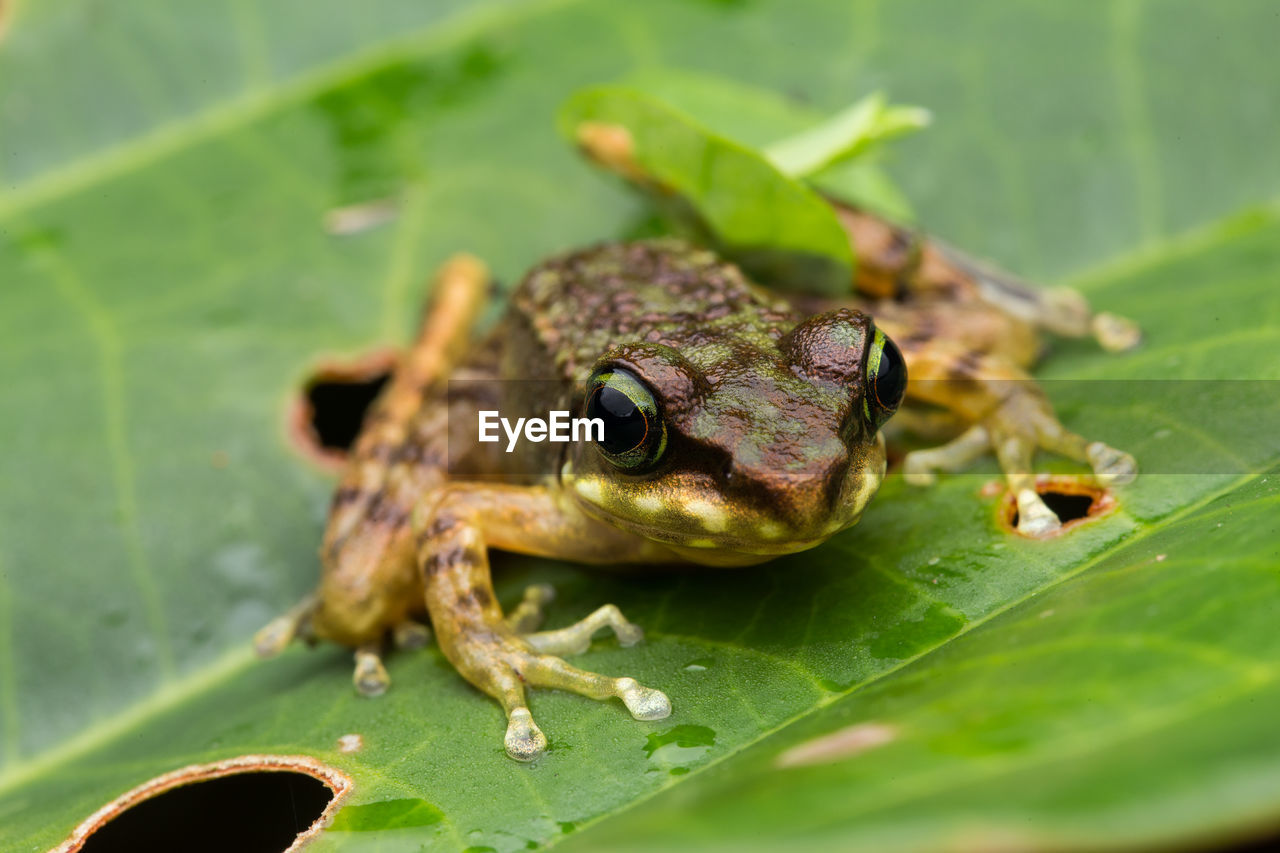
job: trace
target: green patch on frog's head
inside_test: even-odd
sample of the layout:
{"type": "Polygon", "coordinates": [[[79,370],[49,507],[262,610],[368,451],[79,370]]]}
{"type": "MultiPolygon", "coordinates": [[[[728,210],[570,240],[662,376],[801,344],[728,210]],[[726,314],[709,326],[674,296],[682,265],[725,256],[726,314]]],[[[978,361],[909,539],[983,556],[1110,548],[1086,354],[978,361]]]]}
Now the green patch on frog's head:
{"type": "Polygon", "coordinates": [[[632,344],[611,349],[595,366],[584,388],[583,416],[604,421],[604,439],[575,446],[561,473],[566,487],[589,513],[671,547],[692,561],[715,564],[750,562],[811,547],[856,522],[883,477],[886,452],[878,430],[900,401],[906,377],[900,354],[864,314],[843,310],[812,318],[778,335],[727,334],[678,349],[661,343],[632,344]]]}

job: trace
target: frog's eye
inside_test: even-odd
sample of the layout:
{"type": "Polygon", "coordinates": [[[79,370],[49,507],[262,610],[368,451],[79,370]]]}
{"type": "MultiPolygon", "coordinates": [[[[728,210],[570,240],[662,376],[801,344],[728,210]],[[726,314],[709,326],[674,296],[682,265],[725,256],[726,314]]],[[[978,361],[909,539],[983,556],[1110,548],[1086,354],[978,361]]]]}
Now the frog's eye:
{"type": "Polygon", "coordinates": [[[907,371],[905,361],[897,346],[880,330],[876,328],[872,345],[867,358],[867,380],[864,398],[864,412],[870,424],[876,429],[880,428],[898,408],[905,392],[907,383],[907,371]]]}
{"type": "Polygon", "coordinates": [[[666,448],[667,433],[654,396],[641,380],[629,371],[617,368],[604,368],[593,373],[588,381],[584,416],[589,419],[600,419],[603,424],[603,438],[595,443],[603,456],[616,467],[631,473],[639,473],[649,468],[659,460],[666,448]]]}

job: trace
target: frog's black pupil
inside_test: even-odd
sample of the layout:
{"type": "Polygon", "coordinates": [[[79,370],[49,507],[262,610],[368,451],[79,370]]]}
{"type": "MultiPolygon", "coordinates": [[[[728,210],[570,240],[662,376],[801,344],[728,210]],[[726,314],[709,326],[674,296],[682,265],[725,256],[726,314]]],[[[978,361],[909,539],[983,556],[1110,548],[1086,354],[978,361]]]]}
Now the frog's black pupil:
{"type": "Polygon", "coordinates": [[[604,424],[603,441],[598,443],[607,453],[620,454],[629,451],[641,444],[647,434],[648,428],[644,414],[633,400],[620,390],[606,385],[600,388],[592,397],[586,409],[586,418],[600,418],[604,424]]]}
{"type": "Polygon", "coordinates": [[[907,370],[902,354],[892,340],[885,336],[883,340],[884,344],[876,375],[873,379],[873,386],[877,402],[886,411],[891,413],[897,409],[905,392],[907,381],[907,370]]]}

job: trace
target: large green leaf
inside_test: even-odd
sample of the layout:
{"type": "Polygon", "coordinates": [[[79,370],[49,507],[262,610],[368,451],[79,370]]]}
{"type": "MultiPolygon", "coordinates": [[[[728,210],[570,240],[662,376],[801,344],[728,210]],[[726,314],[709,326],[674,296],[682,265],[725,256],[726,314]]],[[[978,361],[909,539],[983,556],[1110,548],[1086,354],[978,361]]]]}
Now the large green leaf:
{"type": "MultiPolygon", "coordinates": [[[[344,850],[541,844],[771,846],[799,837],[872,849],[1106,846],[1231,837],[1280,823],[1277,657],[1277,396],[1262,381],[1280,378],[1280,223],[1275,12],[1270,2],[1050,3],[851,2],[426,4],[415,2],[23,2],[0,46],[0,651],[0,849],[43,850],[110,797],[176,766],[252,752],[313,754],[355,776],[354,807],[317,846],[344,850]],[[621,708],[548,692],[533,699],[553,751],[531,768],[502,755],[500,710],[456,677],[434,649],[392,658],[393,690],[375,702],[352,695],[347,652],[297,649],[267,664],[248,658],[249,634],[310,587],[329,479],[292,452],[282,426],[292,393],[316,359],[407,337],[429,268],[459,248],[485,255],[507,283],[549,252],[630,232],[643,212],[624,190],[578,163],[553,129],[554,108],[575,88],[666,67],[765,88],[827,114],[876,89],[934,112],[933,128],[897,144],[891,166],[923,223],[955,244],[1033,278],[1080,284],[1098,304],[1136,318],[1148,333],[1143,349],[1111,358],[1082,342],[1059,346],[1043,372],[1069,425],[1134,452],[1148,472],[1122,494],[1119,510],[1050,543],[1012,539],[995,528],[993,502],[976,494],[993,466],[919,493],[892,479],[856,529],[817,550],[738,573],[612,579],[542,560],[501,559],[500,593],[509,600],[533,579],[557,583],[554,625],[613,600],[651,631],[639,650],[601,642],[582,661],[601,672],[628,672],[668,691],[676,713],[663,723],[634,723],[621,708]],[[322,228],[330,208],[389,196],[398,201],[396,222],[344,238],[322,228]],[[340,753],[337,737],[360,732],[364,751],[340,753]]],[[[790,133],[780,98],[761,98],[757,115],[698,118],[753,145],[790,133]]]]}

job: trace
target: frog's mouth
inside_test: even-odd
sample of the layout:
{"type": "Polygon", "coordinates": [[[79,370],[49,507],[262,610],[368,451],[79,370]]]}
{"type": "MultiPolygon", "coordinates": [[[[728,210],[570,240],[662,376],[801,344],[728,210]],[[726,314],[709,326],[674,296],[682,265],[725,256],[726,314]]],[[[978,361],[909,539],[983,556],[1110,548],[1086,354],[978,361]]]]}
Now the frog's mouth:
{"type": "Polygon", "coordinates": [[[708,565],[745,565],[812,548],[855,524],[883,478],[885,468],[882,438],[864,461],[849,468],[837,490],[835,499],[819,512],[805,513],[799,518],[763,507],[739,504],[715,491],[689,487],[678,482],[623,483],[591,474],[580,475],[566,462],[560,480],[583,513],[671,549],[683,560],[708,565]]]}

